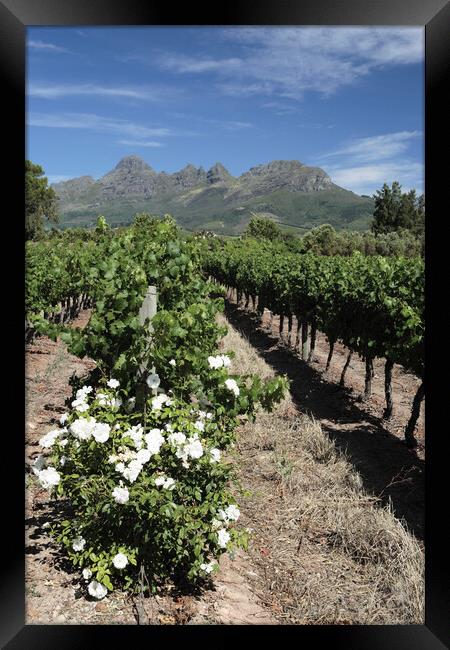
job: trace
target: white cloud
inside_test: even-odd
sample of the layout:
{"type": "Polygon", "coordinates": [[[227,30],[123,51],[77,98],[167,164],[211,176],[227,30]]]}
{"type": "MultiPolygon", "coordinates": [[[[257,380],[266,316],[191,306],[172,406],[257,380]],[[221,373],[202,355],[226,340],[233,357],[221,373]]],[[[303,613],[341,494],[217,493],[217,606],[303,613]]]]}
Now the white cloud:
{"type": "Polygon", "coordinates": [[[161,67],[169,70],[173,70],[179,73],[199,73],[215,71],[222,72],[232,72],[240,68],[244,64],[241,60],[237,58],[224,59],[196,58],[174,53],[169,55],[165,54],[159,60],[161,67]]]}
{"type": "Polygon", "coordinates": [[[386,134],[355,139],[345,146],[337,150],[325,154],[320,158],[327,158],[339,156],[351,157],[355,161],[361,161],[366,162],[376,160],[386,159],[394,157],[406,151],[411,141],[412,140],[422,136],[422,131],[405,131],[386,134]]]}
{"type": "Polygon", "coordinates": [[[28,116],[27,123],[30,126],[52,128],[86,129],[91,130],[116,133],[137,138],[160,137],[175,135],[173,131],[167,128],[151,128],[133,123],[123,119],[113,118],[107,118],[94,114],[76,113],[48,114],[34,113],[28,116]]]}
{"type": "Polygon", "coordinates": [[[49,43],[38,41],[31,40],[27,42],[27,47],[31,49],[43,51],[64,52],[68,53],[70,51],[65,48],[49,43]]]}
{"type": "Polygon", "coordinates": [[[251,123],[247,122],[232,120],[203,119],[201,117],[200,120],[206,123],[215,125],[231,131],[252,128],[253,126],[251,123]]]}
{"type": "Polygon", "coordinates": [[[156,100],[160,98],[160,91],[150,89],[136,88],[127,88],[126,86],[114,87],[110,87],[93,84],[47,84],[31,83],[27,89],[28,96],[50,99],[57,99],[62,97],[87,95],[88,96],[108,96],[147,100],[156,100]]]}
{"type": "Polygon", "coordinates": [[[156,141],[148,141],[128,140],[119,140],[118,143],[119,144],[130,146],[143,147],[160,147],[165,146],[161,143],[156,141]]]}
{"type": "Polygon", "coordinates": [[[424,174],[424,168],[422,164],[418,162],[406,160],[395,162],[389,162],[351,167],[341,166],[326,167],[327,172],[336,184],[359,194],[372,194],[385,183],[391,185],[394,180],[399,181],[402,186],[402,191],[408,191],[414,187],[419,193],[423,192],[424,174]]]}
{"type": "Polygon", "coordinates": [[[177,119],[182,119],[192,123],[196,122],[202,125],[207,125],[211,124],[222,129],[232,131],[246,129],[255,127],[252,123],[244,121],[207,118],[198,114],[191,114],[179,112],[170,112],[169,115],[177,119]]]}
{"type": "Polygon", "coordinates": [[[424,28],[358,27],[243,27],[223,29],[214,36],[240,45],[237,58],[195,57],[169,52],[157,58],[161,67],[180,74],[193,73],[215,73],[218,77],[218,89],[225,94],[236,96],[265,95],[300,100],[306,91],[316,91],[329,96],[343,86],[356,83],[381,66],[418,63],[424,60],[424,28]]]}
{"type": "Polygon", "coordinates": [[[365,137],[351,140],[338,149],[324,154],[318,157],[316,162],[321,164],[336,184],[360,194],[372,194],[386,182],[390,185],[395,180],[399,181],[405,191],[415,187],[418,192],[423,192],[424,175],[424,167],[420,160],[408,157],[408,148],[413,141],[424,136],[421,131],[404,131],[365,137]],[[330,165],[326,164],[328,160],[332,161],[330,165]]]}

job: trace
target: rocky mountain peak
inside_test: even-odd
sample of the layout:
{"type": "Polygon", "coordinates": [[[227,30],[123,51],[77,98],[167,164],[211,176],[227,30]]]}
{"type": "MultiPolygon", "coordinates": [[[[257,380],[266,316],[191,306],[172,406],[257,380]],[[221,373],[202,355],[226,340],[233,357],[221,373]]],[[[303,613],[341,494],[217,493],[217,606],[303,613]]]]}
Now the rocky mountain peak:
{"type": "Polygon", "coordinates": [[[261,164],[250,168],[243,176],[258,176],[278,174],[290,174],[302,170],[306,166],[298,160],[275,160],[265,164],[261,164]]]}
{"type": "Polygon", "coordinates": [[[214,183],[225,182],[233,178],[226,168],[219,162],[217,162],[209,169],[206,176],[208,183],[214,183]]]}
{"type": "Polygon", "coordinates": [[[329,187],[333,184],[330,178],[321,168],[307,166],[297,160],[275,160],[267,164],[264,164],[253,167],[239,177],[239,180],[245,184],[256,195],[275,191],[278,189],[284,189],[295,192],[299,191],[304,192],[318,191],[329,187]]]}
{"type": "Polygon", "coordinates": [[[153,171],[153,169],[140,157],[136,155],[130,155],[122,158],[116,166],[113,171],[122,171],[128,173],[140,172],[145,171],[153,171]]]}

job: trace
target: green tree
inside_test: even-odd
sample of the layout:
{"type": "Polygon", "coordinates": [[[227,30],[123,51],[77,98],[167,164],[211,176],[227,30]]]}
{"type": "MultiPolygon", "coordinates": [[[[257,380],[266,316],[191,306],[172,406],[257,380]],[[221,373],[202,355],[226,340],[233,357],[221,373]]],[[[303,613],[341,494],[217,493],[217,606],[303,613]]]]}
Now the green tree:
{"type": "Polygon", "coordinates": [[[420,236],[424,234],[425,219],[425,207],[423,195],[417,196],[414,189],[406,193],[402,193],[400,184],[395,180],[390,188],[385,182],[382,189],[377,191],[373,197],[375,202],[374,217],[371,228],[376,235],[397,231],[409,230],[414,234],[420,236]]]}
{"type": "Polygon", "coordinates": [[[338,251],[338,238],[335,229],[329,224],[323,224],[312,229],[305,234],[302,239],[303,246],[305,251],[309,251],[321,255],[335,255],[338,251]]]}
{"type": "Polygon", "coordinates": [[[25,160],[25,236],[26,240],[33,239],[37,239],[42,236],[44,229],[44,221],[58,223],[57,203],[58,199],[54,189],[48,186],[48,180],[44,175],[44,171],[40,165],[32,163],[30,160],[25,160]]]}
{"type": "Polygon", "coordinates": [[[246,237],[253,237],[257,239],[266,239],[273,241],[281,238],[282,232],[275,222],[269,219],[260,217],[253,215],[243,234],[246,237]]]}

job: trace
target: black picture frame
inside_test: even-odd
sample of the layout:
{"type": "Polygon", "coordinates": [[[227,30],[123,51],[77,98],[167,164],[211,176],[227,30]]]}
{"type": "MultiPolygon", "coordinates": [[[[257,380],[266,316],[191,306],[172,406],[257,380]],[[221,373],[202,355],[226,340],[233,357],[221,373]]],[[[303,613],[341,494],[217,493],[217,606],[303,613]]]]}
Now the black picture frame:
{"type": "Polygon", "coordinates": [[[91,648],[109,642],[128,643],[138,635],[141,642],[197,642],[198,636],[205,643],[223,646],[242,636],[242,643],[253,642],[258,628],[257,643],[266,638],[270,644],[286,635],[307,647],[321,643],[350,650],[438,650],[449,645],[449,551],[445,529],[446,501],[444,492],[441,506],[439,500],[447,467],[445,419],[445,383],[436,378],[442,362],[437,351],[437,340],[446,343],[445,294],[436,290],[437,283],[444,273],[445,248],[446,214],[440,211],[448,185],[448,170],[445,163],[448,152],[448,103],[444,98],[449,85],[450,4],[443,0],[280,0],[276,3],[264,0],[254,3],[234,0],[216,7],[205,8],[199,5],[171,6],[167,3],[129,0],[3,0],[0,4],[0,68],[2,73],[4,134],[12,135],[12,143],[3,151],[7,164],[2,178],[4,198],[11,197],[11,207],[3,209],[4,225],[10,228],[2,250],[15,253],[7,259],[3,274],[6,296],[3,322],[6,326],[4,348],[23,350],[22,326],[24,259],[22,248],[24,228],[22,214],[24,201],[25,101],[25,33],[28,26],[111,25],[409,25],[425,27],[426,57],[425,162],[425,188],[427,207],[426,249],[427,261],[427,379],[426,544],[426,625],[394,626],[262,626],[221,626],[220,633],[213,626],[153,627],[151,631],[138,626],[91,626],[25,625],[24,545],[23,540],[24,486],[20,468],[23,462],[19,423],[23,400],[23,367],[16,360],[7,367],[8,384],[4,404],[11,419],[3,433],[3,452],[11,471],[2,499],[3,538],[7,540],[2,563],[3,575],[0,585],[1,620],[0,639],[2,646],[11,649],[91,648]],[[437,317],[430,318],[434,302],[437,317]],[[17,375],[12,381],[12,369],[17,375]]]}

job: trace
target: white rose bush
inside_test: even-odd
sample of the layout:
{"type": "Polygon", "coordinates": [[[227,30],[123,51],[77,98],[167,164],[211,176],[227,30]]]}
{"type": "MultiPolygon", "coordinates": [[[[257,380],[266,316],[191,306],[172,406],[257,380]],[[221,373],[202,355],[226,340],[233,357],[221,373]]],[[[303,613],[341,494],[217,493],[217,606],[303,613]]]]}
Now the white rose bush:
{"type": "Polygon", "coordinates": [[[227,449],[234,441],[236,427],[243,417],[253,417],[258,404],[269,409],[283,397],[288,382],[283,377],[263,382],[257,377],[233,375],[233,353],[219,354],[217,347],[224,330],[214,319],[224,302],[208,297],[212,286],[202,277],[195,243],[181,242],[171,220],[154,222],[148,233],[138,229],[119,235],[105,234],[105,250],[94,268],[89,268],[91,293],[95,308],[85,330],[49,326],[43,329],[51,336],[60,335],[74,354],[93,358],[98,366],[84,380],[72,379],[73,395],[56,428],[41,436],[42,454],[31,467],[38,483],[56,499],[65,501],[65,520],[55,521],[49,529],[77,570],[87,595],[99,600],[115,589],[134,592],[142,588],[141,574],[144,569],[152,593],[167,581],[197,583],[217,571],[220,554],[247,544],[247,532],[236,527],[240,512],[231,490],[234,470],[226,458],[227,449]],[[149,283],[158,285],[158,311],[152,321],[152,342],[136,317],[149,283]]]}

